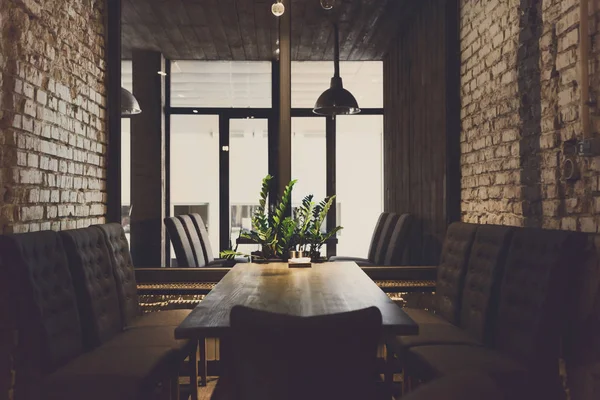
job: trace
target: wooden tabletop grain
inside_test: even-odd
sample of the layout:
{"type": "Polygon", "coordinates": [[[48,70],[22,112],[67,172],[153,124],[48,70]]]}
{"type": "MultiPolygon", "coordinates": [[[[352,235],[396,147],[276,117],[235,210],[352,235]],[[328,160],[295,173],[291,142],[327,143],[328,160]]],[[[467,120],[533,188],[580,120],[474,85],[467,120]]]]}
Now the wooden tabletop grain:
{"type": "Polygon", "coordinates": [[[218,337],[227,333],[230,326],[229,317],[231,308],[236,305],[242,305],[262,310],[299,316],[312,316],[345,312],[377,305],[382,314],[384,328],[387,332],[404,335],[418,334],[418,325],[398,306],[353,262],[332,262],[330,263],[315,264],[310,268],[289,268],[287,263],[255,264],[236,264],[179,326],[175,331],[176,339],[211,337],[218,337]]]}

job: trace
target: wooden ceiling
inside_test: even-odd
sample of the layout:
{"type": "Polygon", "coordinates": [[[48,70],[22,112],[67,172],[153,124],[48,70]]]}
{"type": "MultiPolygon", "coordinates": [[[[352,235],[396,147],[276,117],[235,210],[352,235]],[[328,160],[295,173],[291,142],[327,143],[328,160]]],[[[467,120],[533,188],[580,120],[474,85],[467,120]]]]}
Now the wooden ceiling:
{"type": "MultiPolygon", "coordinates": [[[[122,57],[130,60],[132,48],[160,50],[170,60],[272,60],[277,46],[277,18],[270,13],[272,0],[122,0],[122,57]]],[[[333,14],[322,9],[319,0],[291,0],[292,24],[292,60],[306,61],[332,60],[334,43],[332,21],[337,18],[340,28],[340,51],[342,60],[381,60],[398,29],[419,1],[403,0],[338,0],[333,14]]]]}

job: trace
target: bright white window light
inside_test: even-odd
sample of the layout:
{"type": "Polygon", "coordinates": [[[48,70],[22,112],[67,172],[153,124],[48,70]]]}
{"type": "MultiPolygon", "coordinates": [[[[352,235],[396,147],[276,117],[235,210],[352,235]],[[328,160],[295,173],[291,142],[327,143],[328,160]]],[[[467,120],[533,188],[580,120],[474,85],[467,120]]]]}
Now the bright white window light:
{"type": "Polygon", "coordinates": [[[282,2],[278,0],[277,2],[272,5],[271,10],[274,16],[279,17],[284,14],[285,8],[285,7],[282,2]]]}

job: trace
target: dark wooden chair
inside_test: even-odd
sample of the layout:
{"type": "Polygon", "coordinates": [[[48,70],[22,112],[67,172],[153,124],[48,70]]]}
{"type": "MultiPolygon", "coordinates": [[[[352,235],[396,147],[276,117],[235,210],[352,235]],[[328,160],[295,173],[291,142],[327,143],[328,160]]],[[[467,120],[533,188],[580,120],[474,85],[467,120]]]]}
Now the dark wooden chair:
{"type": "Polygon", "coordinates": [[[404,261],[410,230],[412,224],[413,218],[411,214],[382,213],[379,218],[372,237],[368,255],[368,258],[341,256],[335,256],[328,259],[331,261],[354,261],[360,266],[395,266],[402,265],[404,261]]]}
{"type": "Polygon", "coordinates": [[[201,241],[203,251],[205,258],[206,264],[209,264],[215,260],[215,259],[210,242],[207,229],[205,224],[200,214],[195,213],[191,213],[189,216],[201,241]]]}
{"type": "Polygon", "coordinates": [[[231,312],[231,373],[225,376],[229,379],[230,394],[236,399],[268,400],[323,399],[373,399],[377,397],[376,366],[376,353],[381,334],[382,318],[379,309],[372,307],[352,312],[314,317],[301,317],[270,313],[236,305],[231,312]]]}
{"type": "Polygon", "coordinates": [[[181,220],[176,217],[166,217],[164,221],[168,234],[174,249],[177,261],[177,267],[181,268],[192,267],[200,267],[205,265],[204,259],[202,257],[202,263],[199,265],[193,250],[192,245],[181,220]]]}
{"type": "Polygon", "coordinates": [[[195,262],[197,267],[204,267],[207,263],[207,258],[204,250],[204,246],[196,228],[190,216],[188,215],[180,215],[176,217],[181,223],[183,227],[190,244],[195,262]]]}
{"type": "Polygon", "coordinates": [[[368,253],[367,258],[340,256],[329,257],[329,261],[355,261],[359,266],[374,265],[378,246],[380,242],[385,235],[385,231],[389,230],[392,213],[384,212],[379,215],[371,240],[368,253]]]}
{"type": "Polygon", "coordinates": [[[230,260],[217,258],[214,257],[207,230],[201,217],[199,214],[187,214],[176,216],[181,222],[187,234],[198,265],[214,268],[222,267],[227,268],[233,267],[237,262],[247,262],[245,258],[239,259],[234,259],[230,260]]]}

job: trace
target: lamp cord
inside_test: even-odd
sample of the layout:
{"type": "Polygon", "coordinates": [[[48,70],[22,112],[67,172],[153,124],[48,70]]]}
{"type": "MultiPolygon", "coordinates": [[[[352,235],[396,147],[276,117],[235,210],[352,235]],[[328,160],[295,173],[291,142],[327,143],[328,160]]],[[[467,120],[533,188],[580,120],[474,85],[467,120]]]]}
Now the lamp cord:
{"type": "Polygon", "coordinates": [[[334,77],[339,78],[340,76],[340,59],[339,38],[339,34],[338,25],[336,21],[334,24],[334,36],[335,40],[334,49],[334,77]]]}

